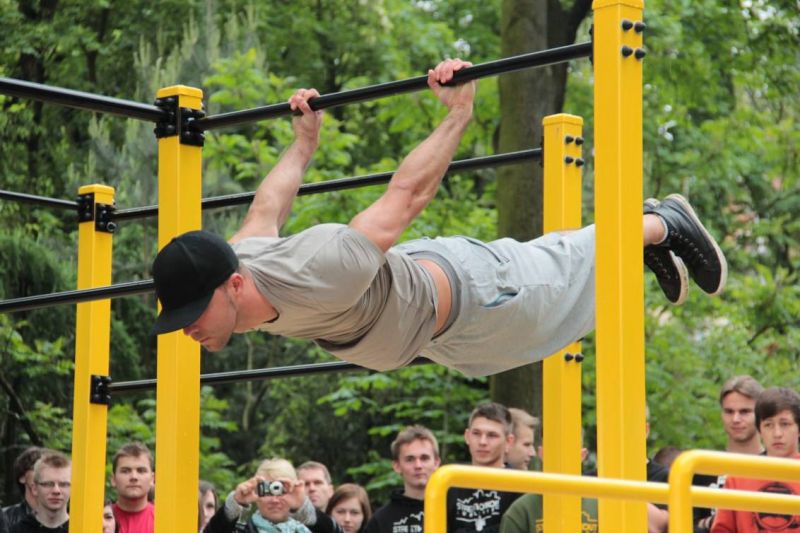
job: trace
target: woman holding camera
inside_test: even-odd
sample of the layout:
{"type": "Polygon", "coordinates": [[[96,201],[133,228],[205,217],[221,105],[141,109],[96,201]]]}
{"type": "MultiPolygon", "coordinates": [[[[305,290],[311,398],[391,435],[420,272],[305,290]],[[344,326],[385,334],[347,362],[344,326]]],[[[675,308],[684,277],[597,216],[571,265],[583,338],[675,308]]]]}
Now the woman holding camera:
{"type": "Polygon", "coordinates": [[[232,533],[245,513],[255,503],[255,510],[246,522],[244,529],[237,530],[252,533],[342,533],[341,527],[328,516],[315,509],[306,495],[303,482],[298,480],[293,466],[284,459],[272,459],[261,462],[254,477],[240,484],[228,496],[225,503],[211,519],[203,533],[232,533]]]}

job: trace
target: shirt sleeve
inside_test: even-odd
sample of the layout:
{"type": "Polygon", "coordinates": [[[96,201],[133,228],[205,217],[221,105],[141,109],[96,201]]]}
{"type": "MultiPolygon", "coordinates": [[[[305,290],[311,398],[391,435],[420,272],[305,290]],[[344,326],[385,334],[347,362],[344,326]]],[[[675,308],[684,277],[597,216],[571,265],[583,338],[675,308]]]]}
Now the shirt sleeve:
{"type": "MultiPolygon", "coordinates": [[[[719,508],[717,511],[712,525],[710,529],[710,533],[733,533],[737,532],[735,511],[728,509],[719,508]]],[[[728,489],[735,488],[735,478],[729,476],[726,480],[723,488],[728,489]]]]}

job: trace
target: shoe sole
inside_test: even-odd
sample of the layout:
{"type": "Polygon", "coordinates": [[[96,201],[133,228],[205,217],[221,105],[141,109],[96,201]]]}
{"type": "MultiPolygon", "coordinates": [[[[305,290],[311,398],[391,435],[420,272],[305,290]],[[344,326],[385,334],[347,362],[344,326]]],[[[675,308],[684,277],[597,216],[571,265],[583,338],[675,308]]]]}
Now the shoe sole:
{"type": "MultiPolygon", "coordinates": [[[[668,298],[666,298],[669,303],[676,306],[683,304],[688,296],[689,284],[689,277],[688,270],[680,257],[676,256],[670,249],[668,251],[677,271],[681,281],[681,291],[676,301],[673,301],[668,298]]],[[[644,205],[652,209],[657,208],[660,202],[657,198],[649,198],[644,201],[644,205]]]]}
{"type": "Polygon", "coordinates": [[[719,285],[715,291],[711,292],[703,291],[712,296],[716,296],[723,292],[727,282],[727,261],[716,241],[708,232],[705,227],[688,201],[680,194],[674,193],[667,196],[667,199],[671,199],[681,205],[684,210],[688,213],[695,224],[701,231],[705,239],[711,242],[715,251],[718,260],[720,264],[720,281],[719,285]]]}

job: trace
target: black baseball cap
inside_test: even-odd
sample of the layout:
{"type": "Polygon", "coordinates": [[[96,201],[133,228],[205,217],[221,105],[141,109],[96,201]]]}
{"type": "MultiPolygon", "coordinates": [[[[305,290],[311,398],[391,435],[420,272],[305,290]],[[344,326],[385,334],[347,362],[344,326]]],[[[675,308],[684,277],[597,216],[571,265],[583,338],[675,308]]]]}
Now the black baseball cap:
{"type": "Polygon", "coordinates": [[[188,326],[200,317],[208,305],[216,289],[234,273],[238,266],[238,259],[230,245],[222,238],[212,233],[204,231],[190,231],[175,238],[159,252],[153,263],[152,270],[157,295],[162,307],[161,311],[152,329],[152,334],[157,335],[178,330],[188,326]]]}

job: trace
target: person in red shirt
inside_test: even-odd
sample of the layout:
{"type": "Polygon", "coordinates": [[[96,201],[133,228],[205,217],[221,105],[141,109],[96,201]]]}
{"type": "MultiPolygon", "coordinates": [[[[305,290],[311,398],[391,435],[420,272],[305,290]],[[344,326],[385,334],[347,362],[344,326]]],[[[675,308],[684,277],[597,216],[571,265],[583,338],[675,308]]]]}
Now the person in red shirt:
{"type": "Polygon", "coordinates": [[[117,501],[112,507],[120,533],[154,533],[154,506],[149,500],[148,495],[154,484],[153,459],[149,449],[143,443],[133,442],[122,446],[113,458],[112,467],[111,485],[117,492],[118,497],[117,501]]]}
{"type": "MultiPolygon", "coordinates": [[[[766,455],[770,457],[800,459],[798,451],[798,439],[800,435],[800,394],[789,388],[769,388],[762,393],[756,403],[755,412],[756,424],[766,450],[766,455]]],[[[786,515],[764,512],[739,511],[719,509],[711,529],[711,533],[763,533],[796,532],[800,527],[800,515],[786,515]]],[[[724,488],[774,493],[800,495],[800,482],[760,480],[730,476],[725,481],[724,488]]]]}

